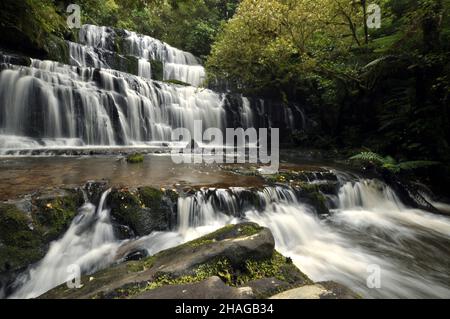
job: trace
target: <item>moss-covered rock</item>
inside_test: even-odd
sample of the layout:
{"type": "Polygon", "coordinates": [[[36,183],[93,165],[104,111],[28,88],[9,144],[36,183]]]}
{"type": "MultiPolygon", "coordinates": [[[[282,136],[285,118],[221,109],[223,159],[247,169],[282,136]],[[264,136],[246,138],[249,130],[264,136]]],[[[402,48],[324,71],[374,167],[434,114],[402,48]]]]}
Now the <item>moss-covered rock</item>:
{"type": "Polygon", "coordinates": [[[35,228],[33,221],[29,215],[18,209],[15,205],[7,204],[0,204],[0,274],[7,272],[12,272],[18,270],[43,257],[44,252],[43,247],[44,241],[41,232],[35,228]]]}
{"type": "Polygon", "coordinates": [[[151,75],[153,80],[159,81],[163,81],[164,79],[164,67],[162,62],[160,61],[154,60],[150,60],[151,68],[151,75]]]}
{"type": "Polygon", "coordinates": [[[171,79],[169,80],[164,80],[165,83],[173,84],[177,85],[186,86],[190,86],[190,84],[177,80],[171,79]]]}
{"type": "Polygon", "coordinates": [[[99,272],[88,278],[82,278],[83,287],[79,289],[69,289],[64,285],[56,288],[44,295],[43,298],[133,298],[146,295],[150,291],[158,289],[162,287],[198,283],[214,276],[219,278],[229,287],[238,287],[262,278],[275,277],[285,282],[284,287],[292,287],[312,282],[293,265],[291,260],[282,256],[274,250],[274,243],[273,238],[269,230],[252,223],[244,223],[236,225],[229,225],[213,233],[198,239],[164,251],[142,260],[127,262],[99,272]]]}
{"type": "Polygon", "coordinates": [[[144,161],[144,156],[142,154],[138,153],[136,153],[128,155],[126,159],[128,163],[134,164],[141,163],[144,161]]]}
{"type": "Polygon", "coordinates": [[[319,215],[325,215],[329,214],[329,210],[327,200],[325,195],[336,195],[339,189],[339,184],[335,174],[329,171],[324,170],[318,171],[295,171],[283,170],[276,174],[264,176],[267,183],[272,186],[277,185],[287,185],[294,188],[297,197],[303,202],[313,207],[319,215]]]}
{"type": "Polygon", "coordinates": [[[73,218],[77,215],[78,209],[83,203],[83,195],[76,191],[69,191],[58,197],[45,195],[37,197],[33,199],[33,218],[37,227],[43,236],[44,241],[48,242],[56,239],[67,230],[70,225],[73,218]]]}
{"type": "Polygon", "coordinates": [[[111,215],[117,223],[130,227],[133,231],[135,235],[144,236],[149,234],[154,231],[159,231],[170,230],[176,222],[176,216],[177,194],[172,191],[161,190],[148,187],[144,187],[133,190],[125,189],[117,190],[113,190],[108,199],[108,203],[111,208],[111,215]]]}
{"type": "Polygon", "coordinates": [[[28,210],[19,209],[16,204],[0,204],[0,288],[9,285],[14,278],[16,274],[23,270],[27,267],[43,258],[48,248],[49,243],[64,234],[73,219],[77,213],[78,208],[82,205],[83,199],[82,194],[76,191],[57,191],[48,193],[41,193],[33,195],[29,201],[28,205],[19,205],[29,207],[28,210]]]}
{"type": "Polygon", "coordinates": [[[69,45],[64,39],[54,35],[48,35],[47,39],[43,45],[44,49],[47,53],[46,58],[50,60],[57,61],[64,64],[70,64],[70,58],[69,45]]]}
{"type": "MultiPolygon", "coordinates": [[[[53,289],[40,297],[45,299],[66,298],[92,299],[107,298],[133,298],[144,299],[162,298],[166,299],[181,298],[202,298],[214,296],[218,298],[266,298],[290,289],[313,286],[313,282],[294,265],[291,259],[283,256],[274,250],[273,241],[269,230],[252,223],[244,223],[236,225],[229,225],[213,233],[198,239],[164,251],[142,260],[122,263],[88,276],[83,276],[81,280],[83,286],[79,289],[70,289],[64,284],[53,289]],[[240,255],[241,261],[236,263],[235,257],[227,253],[226,245],[237,247],[241,245],[254,248],[246,251],[246,255],[240,255]],[[260,254],[259,249],[264,246],[264,255],[260,254]],[[254,241],[264,245],[255,245],[254,241]],[[269,243],[269,247],[262,243],[269,243]]],[[[327,286],[339,299],[343,291],[347,297],[349,291],[339,285],[327,286]]]]}

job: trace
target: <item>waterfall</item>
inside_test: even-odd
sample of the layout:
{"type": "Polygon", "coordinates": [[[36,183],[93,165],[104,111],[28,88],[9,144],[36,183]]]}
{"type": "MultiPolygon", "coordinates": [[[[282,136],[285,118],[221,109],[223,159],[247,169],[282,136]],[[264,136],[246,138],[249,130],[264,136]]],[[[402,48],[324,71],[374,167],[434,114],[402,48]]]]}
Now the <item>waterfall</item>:
{"type": "Polygon", "coordinates": [[[105,207],[105,202],[110,190],[102,194],[98,208],[87,202],[81,207],[79,213],[70,226],[64,236],[60,239],[51,243],[49,250],[44,258],[25,273],[18,277],[15,284],[20,287],[9,298],[33,298],[38,296],[56,286],[64,283],[68,280],[70,267],[75,266],[79,268],[83,274],[92,273],[109,265],[114,261],[115,252],[119,246],[119,242],[115,238],[109,214],[109,209],[105,207]]]}
{"type": "MultiPolygon", "coordinates": [[[[117,48],[118,42],[121,42],[120,53],[137,57],[139,60],[139,75],[147,77],[148,73],[141,73],[143,67],[148,71],[152,61],[159,61],[163,63],[164,75],[164,80],[178,80],[196,86],[200,86],[205,79],[205,70],[196,57],[189,53],[173,47],[163,42],[148,36],[138,34],[134,32],[123,30],[124,35],[118,35],[116,31],[110,28],[91,25],[83,25],[80,31],[80,42],[85,45],[90,47],[113,51],[117,48]]],[[[81,60],[77,59],[78,63],[81,60]]]]}
{"type": "Polygon", "coordinates": [[[296,122],[299,111],[284,106],[252,100],[242,96],[215,92],[209,89],[199,88],[205,75],[205,70],[197,58],[190,53],[182,51],[156,39],[125,30],[85,25],[80,30],[78,43],[67,41],[68,51],[67,64],[32,59],[0,53],[0,155],[15,155],[49,153],[55,150],[82,148],[131,147],[156,147],[169,144],[173,128],[187,128],[192,134],[195,120],[202,120],[204,129],[217,128],[224,130],[227,126],[249,128],[272,127],[272,122],[282,129],[292,130],[298,126],[296,122]],[[168,81],[155,81],[162,78],[166,80],[178,80],[193,86],[184,86],[168,81]],[[278,119],[274,123],[272,116],[278,119]]]}
{"type": "Polygon", "coordinates": [[[173,128],[185,127],[193,132],[195,120],[202,120],[205,127],[225,128],[223,101],[223,96],[208,90],[200,90],[194,87],[176,86],[149,80],[117,71],[70,66],[50,61],[33,60],[31,67],[8,65],[0,74],[0,149],[26,149],[35,147],[48,148],[65,146],[70,147],[123,145],[128,146],[147,146],[159,141],[170,141],[173,128]]]}

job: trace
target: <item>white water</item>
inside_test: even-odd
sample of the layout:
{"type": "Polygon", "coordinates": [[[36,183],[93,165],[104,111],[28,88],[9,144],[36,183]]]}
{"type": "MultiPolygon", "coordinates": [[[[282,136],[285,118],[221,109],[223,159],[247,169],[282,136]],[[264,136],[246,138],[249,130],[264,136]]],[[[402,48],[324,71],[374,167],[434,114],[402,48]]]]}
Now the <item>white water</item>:
{"type": "Polygon", "coordinates": [[[34,298],[44,293],[54,287],[67,281],[71,274],[69,271],[71,265],[78,265],[83,273],[91,273],[109,265],[114,261],[115,253],[120,244],[115,238],[110,220],[109,211],[104,205],[106,198],[110,191],[107,191],[102,195],[98,209],[90,203],[85,203],[81,208],[79,214],[74,220],[64,236],[59,240],[52,243],[44,259],[16,280],[18,283],[25,282],[10,298],[34,298]]]}
{"type": "MultiPolygon", "coordinates": [[[[450,219],[422,211],[406,208],[389,187],[378,181],[361,180],[343,183],[336,201],[338,207],[330,217],[323,219],[319,218],[312,208],[298,201],[293,189],[282,187],[268,187],[256,193],[261,210],[245,209],[244,194],[247,190],[243,188],[219,189],[206,189],[188,197],[178,199],[178,228],[171,232],[155,232],[134,242],[134,247],[145,248],[151,254],[202,236],[230,223],[236,223],[243,218],[270,228],[276,240],[276,249],[286,256],[291,257],[299,268],[315,281],[333,280],[344,284],[368,298],[450,298],[450,270],[448,266],[450,258],[450,219]],[[372,264],[381,268],[380,289],[367,288],[368,268],[372,264]],[[229,212],[231,216],[222,213],[229,212]]],[[[53,244],[47,256],[37,266],[26,283],[13,297],[34,297],[66,279],[65,266],[79,262],[86,273],[105,267],[112,261],[119,246],[128,243],[114,240],[108,221],[108,210],[102,209],[103,217],[89,227],[84,226],[92,219],[93,206],[87,203],[82,211],[86,217],[78,224],[76,220],[63,238],[53,244]]]]}
{"type": "Polygon", "coordinates": [[[111,70],[96,70],[89,68],[72,67],[49,61],[33,60],[32,68],[9,65],[9,69],[0,72],[0,146],[3,151],[10,149],[21,149],[66,146],[96,146],[103,145],[114,146],[118,145],[135,146],[143,145],[156,141],[170,141],[172,129],[182,127],[194,132],[194,120],[202,120],[205,127],[225,128],[223,101],[223,97],[209,90],[158,83],[138,77],[111,70]],[[97,77],[100,82],[93,82],[97,77]]]}
{"type": "Polygon", "coordinates": [[[338,200],[339,207],[331,218],[324,220],[319,219],[308,205],[275,204],[263,213],[251,212],[247,214],[248,219],[270,228],[274,234],[279,251],[293,259],[297,266],[315,281],[333,280],[345,284],[367,297],[402,298],[450,298],[450,272],[447,266],[450,256],[450,251],[439,246],[439,242],[450,243],[450,219],[417,210],[405,208],[390,188],[380,182],[372,181],[360,181],[356,183],[346,183],[341,189],[338,200]],[[368,289],[367,282],[371,265],[378,265],[381,270],[381,289],[368,289]]]}
{"type": "MultiPolygon", "coordinates": [[[[189,53],[173,47],[161,41],[151,37],[124,30],[126,43],[121,49],[121,53],[137,57],[139,60],[139,75],[150,78],[148,71],[151,65],[150,60],[156,60],[163,63],[163,71],[164,80],[178,80],[196,86],[202,85],[205,79],[205,70],[196,57],[189,53]]],[[[80,41],[88,47],[109,50],[114,50],[115,35],[110,28],[91,25],[83,25],[80,31],[80,41]]],[[[85,53],[75,55],[82,58],[75,58],[76,61],[83,66],[87,66],[85,56],[89,55],[92,59],[93,55],[90,49],[86,49],[85,53]]],[[[102,65],[99,57],[96,57],[97,64],[102,65]]]]}

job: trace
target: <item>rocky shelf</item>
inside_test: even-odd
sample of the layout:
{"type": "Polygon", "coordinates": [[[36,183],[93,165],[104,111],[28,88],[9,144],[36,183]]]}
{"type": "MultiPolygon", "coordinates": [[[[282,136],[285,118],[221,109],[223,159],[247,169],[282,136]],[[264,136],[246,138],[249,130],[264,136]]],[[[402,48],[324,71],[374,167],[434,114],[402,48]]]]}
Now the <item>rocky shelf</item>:
{"type": "MultiPolygon", "coordinates": [[[[107,269],[82,278],[82,287],[78,289],[71,289],[64,284],[44,294],[39,298],[68,298],[95,299],[99,298],[152,299],[230,299],[279,298],[320,298],[347,299],[360,298],[357,294],[342,285],[330,282],[315,284],[293,264],[291,259],[283,256],[275,250],[274,239],[270,230],[253,223],[242,223],[235,225],[230,225],[206,236],[137,261],[127,261],[107,269]]],[[[131,251],[126,252],[132,245],[125,244],[121,255],[128,255],[131,251]]]]}

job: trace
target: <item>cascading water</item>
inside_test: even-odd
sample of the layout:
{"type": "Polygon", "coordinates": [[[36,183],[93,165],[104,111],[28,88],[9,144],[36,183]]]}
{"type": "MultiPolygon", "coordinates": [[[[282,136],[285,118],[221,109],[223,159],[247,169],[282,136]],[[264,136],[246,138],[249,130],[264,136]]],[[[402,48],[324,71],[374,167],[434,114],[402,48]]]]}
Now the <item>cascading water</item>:
{"type": "Polygon", "coordinates": [[[99,204],[97,208],[92,204],[87,201],[80,209],[80,211],[63,237],[51,244],[49,250],[44,259],[18,278],[15,284],[20,287],[10,298],[34,298],[54,287],[67,281],[70,274],[69,270],[72,265],[79,267],[82,273],[91,273],[111,264],[114,260],[115,252],[119,246],[119,242],[115,238],[109,214],[111,212],[105,206],[105,202],[110,190],[107,190],[102,196],[99,204]]]}
{"type": "Polygon", "coordinates": [[[272,127],[271,115],[280,118],[276,125],[291,130],[299,126],[294,123],[298,112],[288,107],[283,107],[283,112],[273,111],[271,107],[266,107],[264,101],[252,101],[242,96],[215,92],[207,89],[194,87],[202,82],[205,72],[198,60],[191,54],[172,47],[156,39],[124,30],[86,25],[80,29],[79,43],[68,42],[68,56],[61,58],[71,65],[50,61],[43,61],[0,53],[0,155],[21,155],[49,153],[53,150],[82,148],[133,147],[159,147],[171,141],[171,134],[174,128],[187,128],[192,134],[195,120],[201,120],[204,128],[251,127],[272,127]],[[178,80],[195,86],[185,86],[152,80],[153,76],[162,72],[164,80],[178,80]]]}
{"type": "MultiPolygon", "coordinates": [[[[178,225],[172,232],[155,232],[131,242],[134,247],[147,250],[150,255],[209,233],[225,225],[243,220],[249,220],[271,229],[276,242],[276,249],[286,256],[291,257],[298,267],[315,281],[333,280],[345,284],[365,297],[410,298],[450,298],[450,270],[447,265],[450,255],[450,218],[436,215],[415,209],[407,209],[388,186],[376,180],[343,181],[336,202],[336,208],[329,217],[319,217],[312,206],[304,204],[295,189],[283,186],[269,187],[259,190],[241,188],[219,189],[204,189],[186,197],[180,197],[178,204],[178,225]],[[381,270],[380,289],[370,289],[367,285],[368,272],[373,264],[381,270]]],[[[52,244],[47,256],[25,276],[21,276],[19,283],[23,284],[12,297],[33,297],[66,280],[66,266],[74,263],[82,265],[83,272],[87,273],[107,266],[117,259],[116,251],[130,243],[114,240],[107,210],[102,207],[105,197],[105,193],[97,211],[91,204],[86,204],[63,238],[52,244]]]]}
{"type": "Polygon", "coordinates": [[[202,120],[205,126],[223,129],[225,125],[224,120],[223,97],[209,90],[200,90],[193,87],[176,86],[153,81],[111,70],[95,70],[90,68],[72,67],[54,62],[34,60],[31,67],[7,65],[0,75],[0,150],[15,149],[63,147],[77,147],[99,145],[105,146],[122,145],[128,146],[148,144],[155,141],[170,141],[173,128],[183,127],[193,132],[195,120],[202,120]]]}
{"type": "MultiPolygon", "coordinates": [[[[176,80],[196,86],[200,86],[205,79],[205,70],[196,57],[190,53],[175,48],[169,45],[151,37],[137,34],[138,33],[123,30],[124,34],[119,37],[125,40],[120,49],[122,54],[134,56],[139,59],[139,75],[145,77],[150,77],[151,73],[151,61],[159,61],[163,63],[163,74],[164,80],[176,80]]],[[[92,25],[84,25],[80,30],[80,42],[89,47],[93,47],[113,51],[117,48],[117,44],[119,35],[113,29],[105,27],[100,27],[92,25]]],[[[87,55],[92,57],[92,52],[88,48],[85,54],[79,55],[77,62],[84,66],[91,66],[93,65],[82,64],[83,59],[87,55]]],[[[99,57],[95,60],[100,61],[99,57]]]]}

